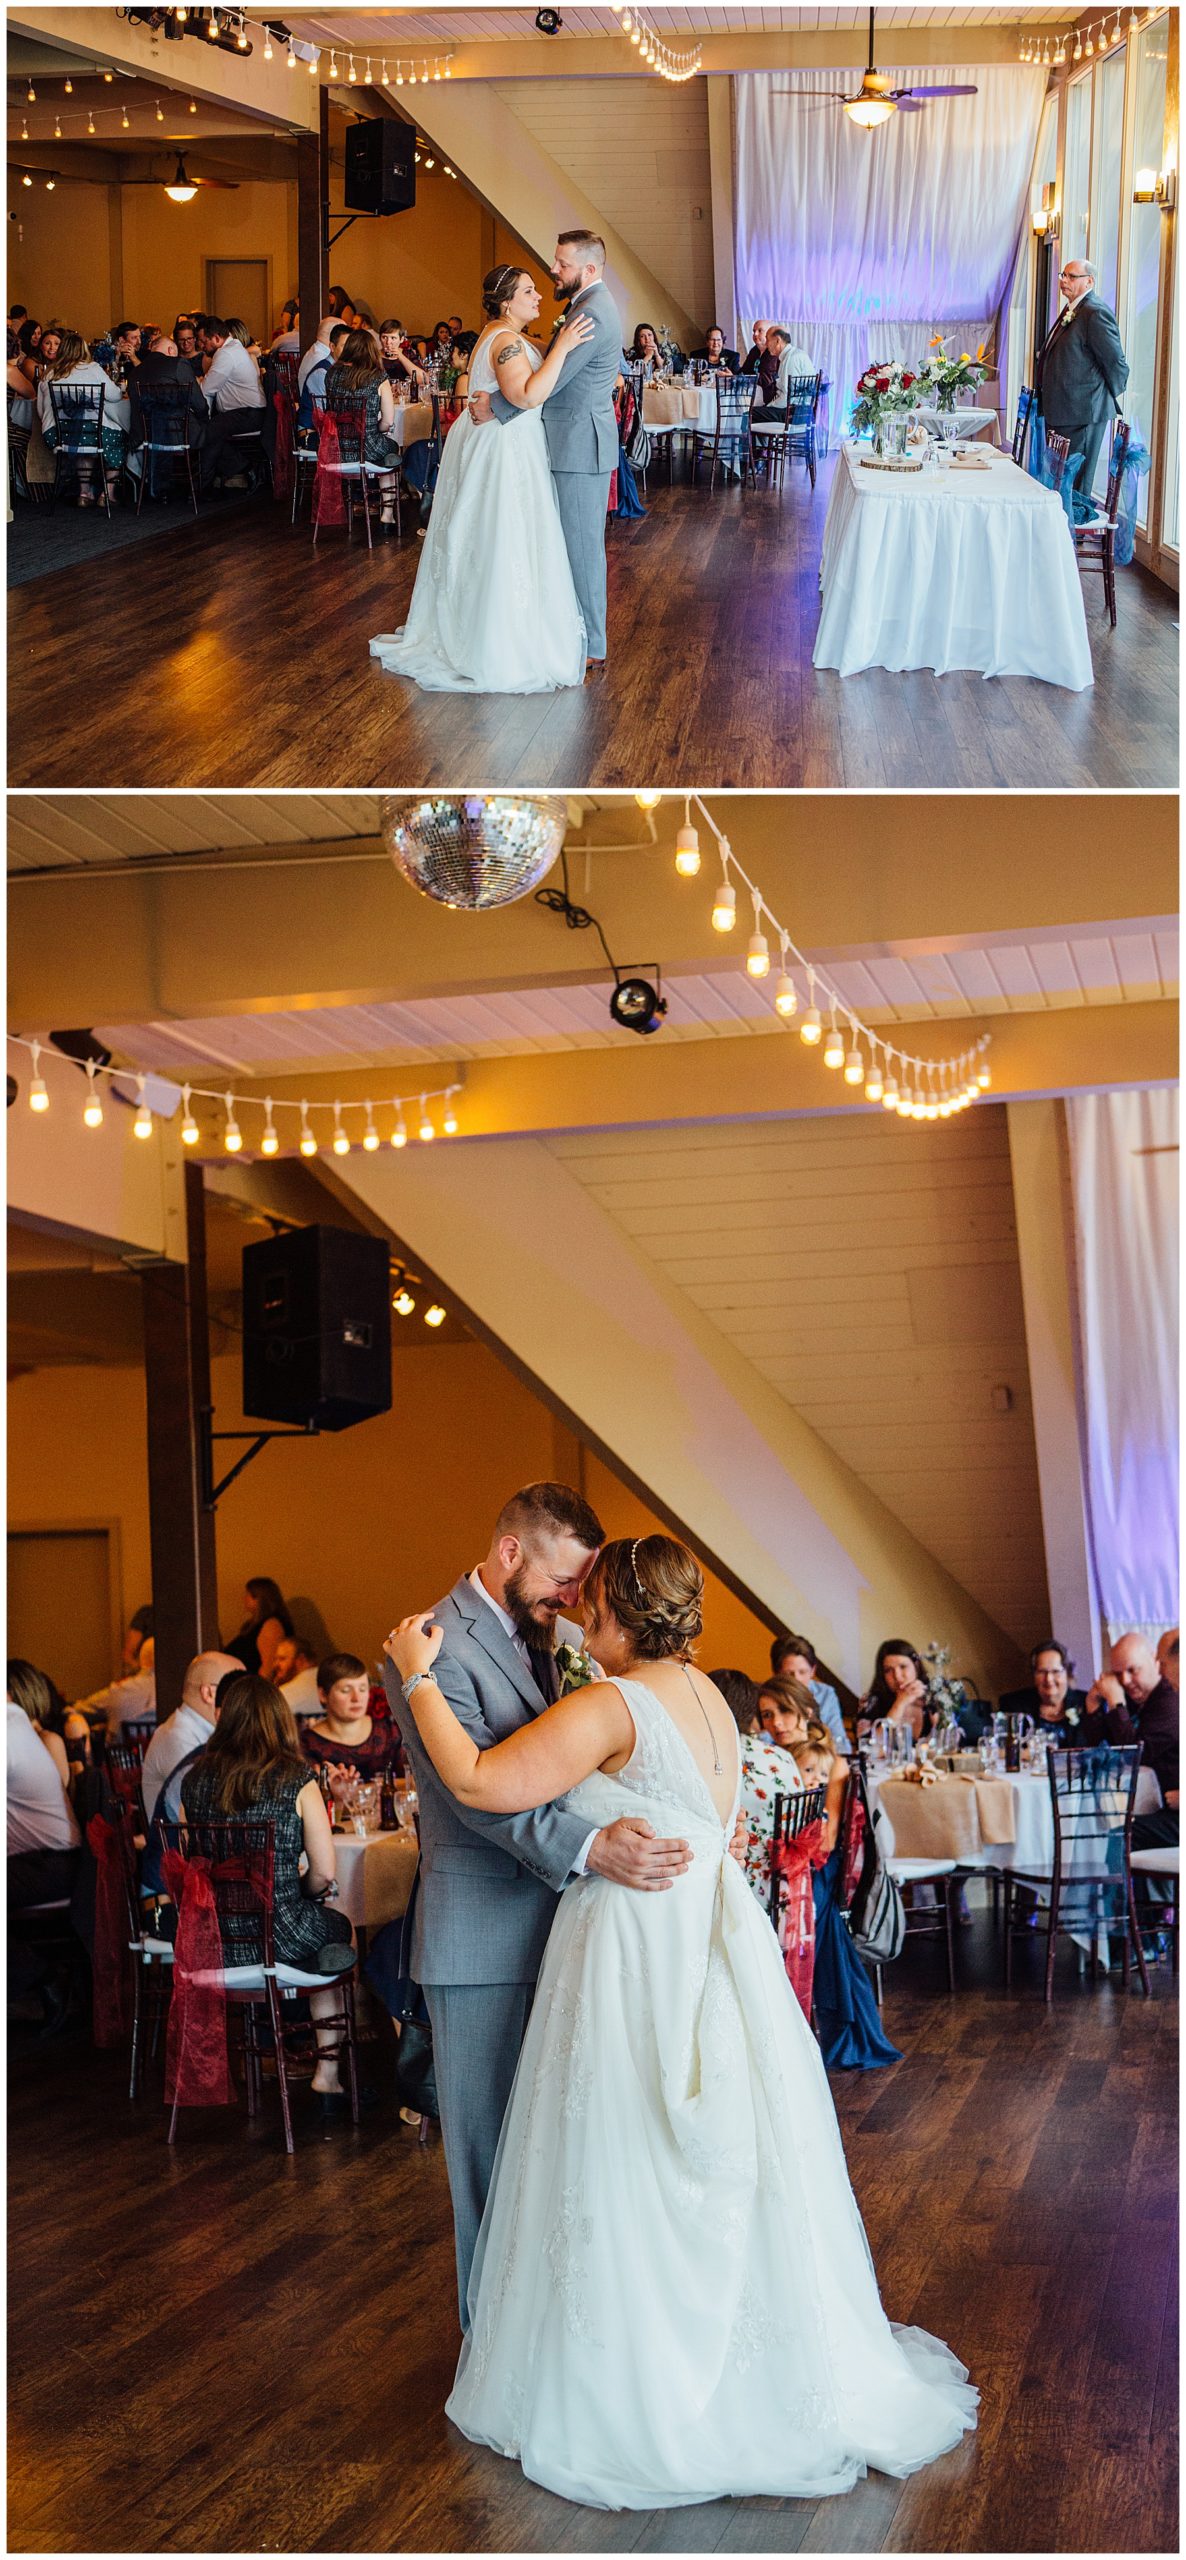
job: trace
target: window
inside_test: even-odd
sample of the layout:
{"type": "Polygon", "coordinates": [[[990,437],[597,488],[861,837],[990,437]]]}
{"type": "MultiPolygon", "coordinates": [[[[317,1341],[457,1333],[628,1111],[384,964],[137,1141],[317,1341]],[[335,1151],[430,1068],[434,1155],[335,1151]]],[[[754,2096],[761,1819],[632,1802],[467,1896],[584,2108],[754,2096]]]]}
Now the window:
{"type": "MultiPolygon", "coordinates": [[[[1130,210],[1127,267],[1127,289],[1123,315],[1124,340],[1131,375],[1124,397],[1124,410],[1140,442],[1149,447],[1153,433],[1157,359],[1157,331],[1163,216],[1157,204],[1133,205],[1130,210]]],[[[1140,29],[1133,42],[1135,97],[1132,168],[1160,171],[1162,166],[1167,75],[1168,27],[1165,17],[1140,29]]],[[[1150,477],[1139,481],[1137,525],[1143,531],[1148,523],[1150,477]]]]}
{"type": "Polygon", "coordinates": [[[1116,309],[1123,150],[1124,98],[1127,48],[1122,44],[1098,65],[1095,76],[1095,132],[1092,159],[1089,258],[1096,271],[1096,291],[1109,307],[1116,309]]]}
{"type": "Polygon", "coordinates": [[[1180,549],[1179,518],[1180,416],[1176,386],[1178,381],[1178,296],[1175,280],[1171,271],[1170,289],[1173,300],[1173,311],[1170,358],[1170,384],[1164,466],[1165,476],[1161,536],[1163,545],[1176,551],[1180,549]]]}
{"type": "Polygon", "coordinates": [[[1062,216],[1062,252],[1064,261],[1079,260],[1087,256],[1090,164],[1092,80],[1090,74],[1071,84],[1068,94],[1066,145],[1062,216]]]}

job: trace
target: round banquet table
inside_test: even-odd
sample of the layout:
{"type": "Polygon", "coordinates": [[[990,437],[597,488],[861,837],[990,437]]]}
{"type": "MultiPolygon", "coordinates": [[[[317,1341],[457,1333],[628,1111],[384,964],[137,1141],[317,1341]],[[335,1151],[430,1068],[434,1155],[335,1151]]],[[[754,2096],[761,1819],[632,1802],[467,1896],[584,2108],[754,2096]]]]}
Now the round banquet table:
{"type": "MultiPolygon", "coordinates": [[[[931,1789],[868,1767],[870,1802],[883,1813],[893,1833],[893,1854],[902,1857],[951,1857],[967,1870],[1016,1870],[1033,1874],[1051,1874],[1054,1854],[1053,1817],[1047,1775],[1027,1772],[988,1780],[983,1797],[984,1817],[981,1821],[981,1791],[977,1782],[949,1776],[931,1789]],[[984,1832],[1008,1828],[1008,1811],[1003,1822],[995,1818],[1001,1811],[1000,1789],[1009,1791],[1014,1838],[989,1840],[984,1832]]],[[[1138,1814],[1157,1809],[1162,1799],[1154,1772],[1142,1766],[1138,1771],[1135,1809],[1138,1814]]]]}
{"type": "Polygon", "coordinates": [[[356,1930],[373,1931],[405,1913],[419,1856],[416,1834],[409,1827],[394,1831],[373,1833],[362,1839],[349,1830],[335,1829],[333,1836],[339,1893],[337,1907],[354,1923],[356,1930]]]}
{"type": "Polygon", "coordinates": [[[433,430],[433,417],[431,401],[409,401],[405,403],[396,403],[392,439],[404,450],[415,443],[430,440],[433,430]]]}
{"type": "Polygon", "coordinates": [[[1077,692],[1092,685],[1093,673],[1077,560],[1061,499],[993,446],[972,447],[981,467],[903,473],[866,467],[870,448],[845,442],[837,456],[824,532],[820,574],[822,609],[812,663],[847,676],[871,668],[1032,676],[1077,692]]]}
{"type": "Polygon", "coordinates": [[[996,442],[999,435],[999,419],[997,410],[970,406],[944,411],[923,407],[917,413],[919,420],[933,433],[952,443],[979,437],[987,427],[993,430],[992,442],[996,442]]]}

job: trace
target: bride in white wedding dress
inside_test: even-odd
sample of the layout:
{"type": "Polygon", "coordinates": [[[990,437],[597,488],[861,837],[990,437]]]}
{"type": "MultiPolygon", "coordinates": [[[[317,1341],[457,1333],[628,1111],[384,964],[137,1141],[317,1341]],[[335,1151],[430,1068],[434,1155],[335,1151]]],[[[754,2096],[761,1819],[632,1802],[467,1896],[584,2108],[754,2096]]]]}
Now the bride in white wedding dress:
{"type": "Polygon", "coordinates": [[[660,1535],[606,1546],[585,1584],[588,1644],[606,1678],[565,1698],[501,1744],[478,1751],[427,1672],[440,1638],[416,1617],[387,1639],[424,1743],[443,1781],[462,1804],[507,1813],[557,1798],[597,1827],[629,1814],[691,1846],[694,1864],[664,1892],[637,1892],[588,1876],[564,1891],[546,1951],[504,2126],[470,2284],[471,2318],[447,2412],[467,2436],[519,2461],[529,2479],[589,2507],[647,2509],[752,2495],[813,2497],[847,2490],[870,2467],[902,2477],[952,2448],[975,2423],[977,2395],[958,2359],[922,2330],[892,2326],[883,2311],[819,2050],[788,1983],[776,1938],[728,1850],[739,1796],[738,1733],[720,1693],[690,1665],[703,1577],[688,1549],[660,1535]]]}
{"type": "Polygon", "coordinates": [[[483,279],[483,307],[493,320],[473,349],[469,374],[470,392],[501,392],[521,414],[506,423],[476,425],[466,408],[447,435],[407,623],[399,632],[371,639],[370,651],[385,667],[426,689],[526,695],[584,683],[586,642],[556,498],[541,412],[571,350],[593,333],[591,321],[580,316],[559,328],[545,357],[522,334],[538,316],[541,296],[526,271],[505,265],[483,279]]]}

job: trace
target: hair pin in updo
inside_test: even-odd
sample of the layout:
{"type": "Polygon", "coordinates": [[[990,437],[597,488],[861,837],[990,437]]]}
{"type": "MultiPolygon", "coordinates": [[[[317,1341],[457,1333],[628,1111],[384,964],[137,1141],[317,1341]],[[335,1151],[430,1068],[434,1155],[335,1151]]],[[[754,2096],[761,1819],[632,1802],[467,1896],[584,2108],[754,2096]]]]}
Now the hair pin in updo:
{"type": "Polygon", "coordinates": [[[635,1538],[631,1545],[631,1562],[633,1576],[641,1605],[647,1605],[647,1596],[638,1570],[637,1559],[638,1548],[641,1541],[635,1538]]]}

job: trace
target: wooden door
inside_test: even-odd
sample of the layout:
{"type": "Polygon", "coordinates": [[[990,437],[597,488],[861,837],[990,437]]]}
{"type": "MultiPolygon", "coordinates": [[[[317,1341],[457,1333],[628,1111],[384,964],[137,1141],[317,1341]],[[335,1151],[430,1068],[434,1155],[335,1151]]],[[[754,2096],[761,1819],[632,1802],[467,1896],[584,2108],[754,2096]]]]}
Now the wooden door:
{"type": "Polygon", "coordinates": [[[87,1695],[107,1682],[118,1669],[120,1627],[114,1537],[106,1525],[90,1527],[10,1530],[7,1545],[8,1595],[7,1654],[29,1660],[53,1679],[69,1701],[87,1695]]]}

